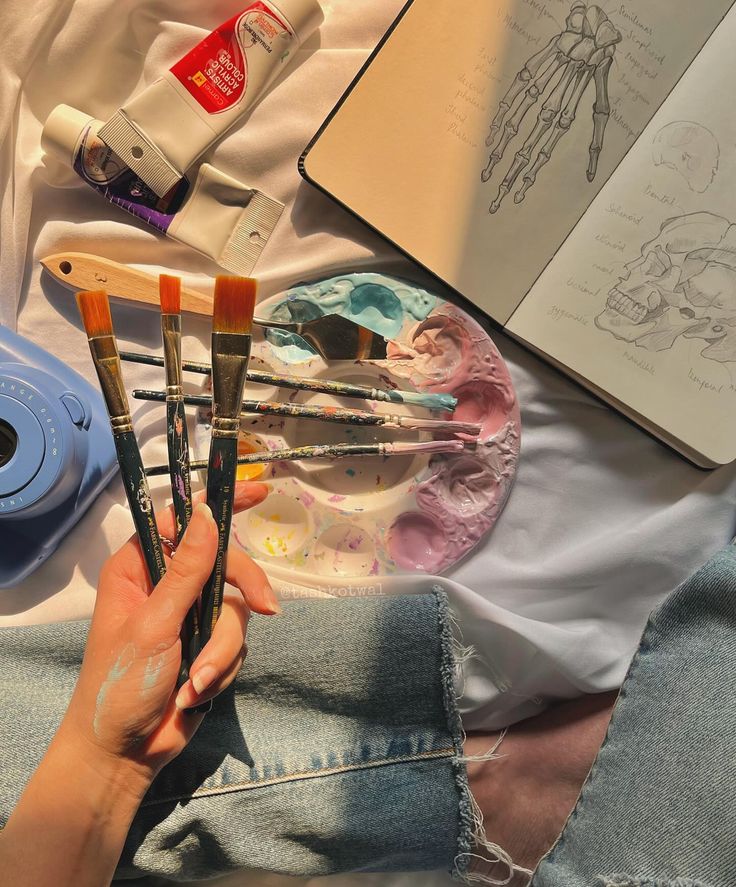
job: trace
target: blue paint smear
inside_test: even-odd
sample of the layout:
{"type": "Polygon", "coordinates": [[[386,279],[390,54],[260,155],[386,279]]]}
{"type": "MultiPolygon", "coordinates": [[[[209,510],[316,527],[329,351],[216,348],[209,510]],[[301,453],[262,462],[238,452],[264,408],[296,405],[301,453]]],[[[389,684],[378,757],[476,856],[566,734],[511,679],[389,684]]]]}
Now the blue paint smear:
{"type": "Polygon", "coordinates": [[[406,321],[423,321],[438,304],[436,296],[409,282],[372,273],[357,273],[335,277],[319,282],[297,286],[288,291],[284,300],[275,307],[271,314],[273,320],[303,322],[329,314],[339,314],[389,339],[397,337],[406,321]]]}
{"type": "Polygon", "coordinates": [[[276,329],[265,329],[265,339],[271,344],[280,360],[286,363],[292,364],[306,362],[318,354],[303,338],[294,333],[276,329]]]}

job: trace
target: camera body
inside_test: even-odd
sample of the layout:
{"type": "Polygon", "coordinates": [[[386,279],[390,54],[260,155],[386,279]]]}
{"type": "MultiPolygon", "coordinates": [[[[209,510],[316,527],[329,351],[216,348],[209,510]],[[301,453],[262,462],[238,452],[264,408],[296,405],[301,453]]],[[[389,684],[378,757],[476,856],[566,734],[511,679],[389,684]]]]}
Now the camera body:
{"type": "Polygon", "coordinates": [[[36,345],[0,325],[0,588],[12,586],[24,579],[52,553],[110,480],[117,467],[114,444],[102,396],[94,387],[60,360],[36,345]]]}

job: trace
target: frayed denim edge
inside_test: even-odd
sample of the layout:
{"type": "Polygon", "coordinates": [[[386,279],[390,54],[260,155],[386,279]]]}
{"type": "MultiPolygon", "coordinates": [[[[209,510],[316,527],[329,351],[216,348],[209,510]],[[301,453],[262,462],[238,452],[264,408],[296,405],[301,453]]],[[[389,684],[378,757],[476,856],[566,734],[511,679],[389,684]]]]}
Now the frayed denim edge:
{"type": "Polygon", "coordinates": [[[455,694],[455,678],[456,668],[454,650],[455,641],[452,629],[452,618],[447,596],[440,586],[434,586],[432,590],[437,600],[438,620],[440,636],[441,652],[440,674],[447,725],[451,736],[456,755],[452,762],[459,799],[459,830],[457,846],[458,852],[453,864],[452,875],[460,879],[466,879],[469,860],[473,845],[474,816],[466,766],[460,759],[463,753],[464,733],[455,694]]]}
{"type": "Polygon", "coordinates": [[[464,685],[464,675],[458,675],[458,671],[474,654],[473,648],[463,646],[461,630],[454,617],[448,602],[448,597],[440,585],[434,585],[432,590],[437,602],[442,661],[440,667],[444,704],[448,729],[451,735],[455,754],[452,761],[459,798],[459,829],[456,854],[450,873],[453,879],[465,884],[476,883],[487,885],[508,885],[517,874],[523,874],[531,878],[533,872],[515,864],[507,852],[487,838],[483,823],[483,815],[470,790],[466,764],[467,760],[491,760],[500,756],[495,753],[505,735],[505,729],[496,744],[488,753],[470,758],[464,755],[465,734],[461,720],[457,701],[464,685]],[[506,867],[507,874],[498,879],[470,871],[470,863],[474,858],[489,863],[499,863],[506,867]],[[491,856],[480,856],[478,849],[486,850],[491,856]]]}

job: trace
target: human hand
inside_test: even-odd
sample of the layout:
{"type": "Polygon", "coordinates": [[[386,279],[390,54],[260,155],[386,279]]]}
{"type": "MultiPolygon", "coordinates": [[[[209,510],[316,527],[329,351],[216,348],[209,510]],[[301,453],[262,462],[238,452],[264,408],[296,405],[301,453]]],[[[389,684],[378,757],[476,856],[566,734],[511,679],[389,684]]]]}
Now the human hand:
{"type": "MultiPolygon", "coordinates": [[[[238,592],[226,591],[222,611],[212,636],[190,668],[190,680],[176,693],[176,684],[181,662],[180,629],[186,613],[200,593],[214,565],[218,530],[207,505],[200,501],[173,558],[166,558],[167,573],[153,589],[137,539],[132,539],[107,561],[100,575],[97,599],[79,680],[60,732],[70,733],[94,754],[129,763],[149,782],[162,767],[182,751],[196,731],[204,715],[183,710],[214,697],[232,683],[246,655],[245,638],[250,610],[267,615],[279,612],[280,607],[263,571],[241,549],[228,549],[226,579],[238,592]]],[[[234,511],[241,511],[262,502],[269,490],[265,484],[242,482],[236,485],[234,511]]],[[[174,514],[170,507],[158,517],[159,532],[166,537],[174,537],[174,514]]]]}

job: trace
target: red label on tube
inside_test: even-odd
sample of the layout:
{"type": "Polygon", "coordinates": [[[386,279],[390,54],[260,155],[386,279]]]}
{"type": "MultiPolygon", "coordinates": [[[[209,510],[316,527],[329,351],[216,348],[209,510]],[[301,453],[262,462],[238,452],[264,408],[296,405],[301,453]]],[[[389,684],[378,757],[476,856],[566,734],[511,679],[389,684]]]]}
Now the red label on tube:
{"type": "Polygon", "coordinates": [[[252,47],[268,54],[276,51],[273,46],[275,39],[285,31],[291,33],[290,28],[275,15],[273,10],[261,2],[253,2],[241,13],[221,25],[171,68],[173,74],[182,85],[206,111],[212,114],[228,110],[240,101],[246,93],[248,78],[248,63],[245,52],[252,47]]]}

